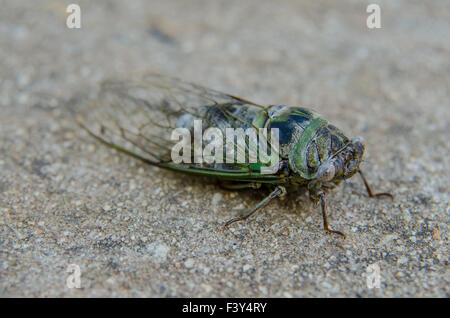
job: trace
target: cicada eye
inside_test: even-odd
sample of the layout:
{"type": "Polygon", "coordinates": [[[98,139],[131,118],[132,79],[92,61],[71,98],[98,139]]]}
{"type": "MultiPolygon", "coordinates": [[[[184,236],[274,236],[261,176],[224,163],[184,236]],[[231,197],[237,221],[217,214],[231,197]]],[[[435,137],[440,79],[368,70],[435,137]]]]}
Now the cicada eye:
{"type": "Polygon", "coordinates": [[[362,137],[356,137],[351,140],[352,143],[359,152],[363,153],[365,148],[365,143],[362,137]]]}
{"type": "Polygon", "coordinates": [[[352,139],[351,140],[352,143],[356,144],[360,144],[365,145],[363,137],[359,136],[357,137],[356,137],[352,139]]]}
{"type": "Polygon", "coordinates": [[[320,180],[325,182],[328,181],[332,180],[334,178],[336,170],[334,165],[330,162],[326,162],[319,167],[317,174],[317,178],[320,180]]]}

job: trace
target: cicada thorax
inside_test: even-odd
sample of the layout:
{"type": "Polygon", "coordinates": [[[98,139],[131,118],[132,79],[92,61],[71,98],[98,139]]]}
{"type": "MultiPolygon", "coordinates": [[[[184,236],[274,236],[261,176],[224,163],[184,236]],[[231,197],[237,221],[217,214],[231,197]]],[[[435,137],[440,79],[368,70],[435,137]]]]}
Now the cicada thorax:
{"type": "Polygon", "coordinates": [[[296,174],[307,180],[313,180],[320,164],[328,159],[339,151],[349,140],[340,130],[312,111],[304,108],[283,106],[272,106],[269,110],[269,114],[268,119],[265,125],[268,129],[279,128],[280,154],[282,158],[288,159],[290,169],[296,174]]]}

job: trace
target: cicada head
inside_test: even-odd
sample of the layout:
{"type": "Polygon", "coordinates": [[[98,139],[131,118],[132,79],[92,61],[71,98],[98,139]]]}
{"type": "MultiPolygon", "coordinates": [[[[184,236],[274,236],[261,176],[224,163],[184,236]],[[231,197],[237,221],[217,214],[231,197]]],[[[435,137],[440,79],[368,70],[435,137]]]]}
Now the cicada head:
{"type": "Polygon", "coordinates": [[[365,146],[362,137],[356,137],[347,143],[342,149],[320,165],[317,171],[316,178],[324,182],[333,181],[338,181],[352,177],[356,173],[357,173],[364,154],[365,146]]]}

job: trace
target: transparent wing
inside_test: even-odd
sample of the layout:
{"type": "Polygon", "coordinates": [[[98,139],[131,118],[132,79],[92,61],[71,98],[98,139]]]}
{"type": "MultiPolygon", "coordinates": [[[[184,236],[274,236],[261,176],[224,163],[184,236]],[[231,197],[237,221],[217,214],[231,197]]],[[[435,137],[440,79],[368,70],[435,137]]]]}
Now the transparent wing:
{"type": "MultiPolygon", "coordinates": [[[[77,116],[78,122],[92,135],[104,143],[127,154],[153,164],[179,170],[198,170],[211,172],[221,170],[215,165],[175,165],[171,158],[171,151],[176,142],[170,138],[175,128],[185,127],[190,128],[194,120],[203,120],[203,130],[209,127],[217,127],[225,133],[225,128],[247,128],[253,126],[252,121],[258,113],[267,112],[267,107],[263,106],[226,94],[174,78],[158,75],[148,75],[142,78],[125,81],[106,81],[102,83],[98,97],[86,104],[77,116]]],[[[249,172],[249,169],[232,165],[223,170],[239,170],[234,172],[242,173],[249,172]]]]}

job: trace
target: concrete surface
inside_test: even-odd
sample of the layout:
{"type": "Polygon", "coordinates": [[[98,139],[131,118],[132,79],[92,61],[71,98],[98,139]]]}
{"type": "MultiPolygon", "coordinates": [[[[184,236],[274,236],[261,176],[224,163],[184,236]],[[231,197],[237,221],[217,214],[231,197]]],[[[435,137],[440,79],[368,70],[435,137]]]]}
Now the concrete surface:
{"type": "Polygon", "coordinates": [[[67,1],[4,1],[0,1],[0,297],[132,296],[313,297],[449,297],[448,236],[449,213],[450,61],[450,3],[446,1],[373,1],[381,5],[382,29],[367,29],[366,1],[309,1],[79,1],[82,12],[82,29],[67,29],[65,22],[67,1]],[[220,189],[214,182],[187,177],[149,167],[107,148],[78,130],[68,109],[85,97],[94,94],[100,79],[114,77],[125,79],[142,72],[156,72],[175,76],[261,103],[301,105],[314,108],[352,136],[362,135],[368,147],[363,168],[374,189],[395,193],[395,201],[367,199],[362,182],[356,176],[328,196],[330,226],[349,234],[346,240],[323,233],[320,209],[298,193],[291,193],[286,200],[273,203],[246,222],[233,225],[228,232],[221,229],[223,222],[257,203],[265,194],[250,191],[232,192],[220,189]],[[69,263],[81,267],[81,289],[69,289],[66,284],[69,263]],[[380,268],[381,288],[368,289],[366,269],[374,263],[380,268]]]}

